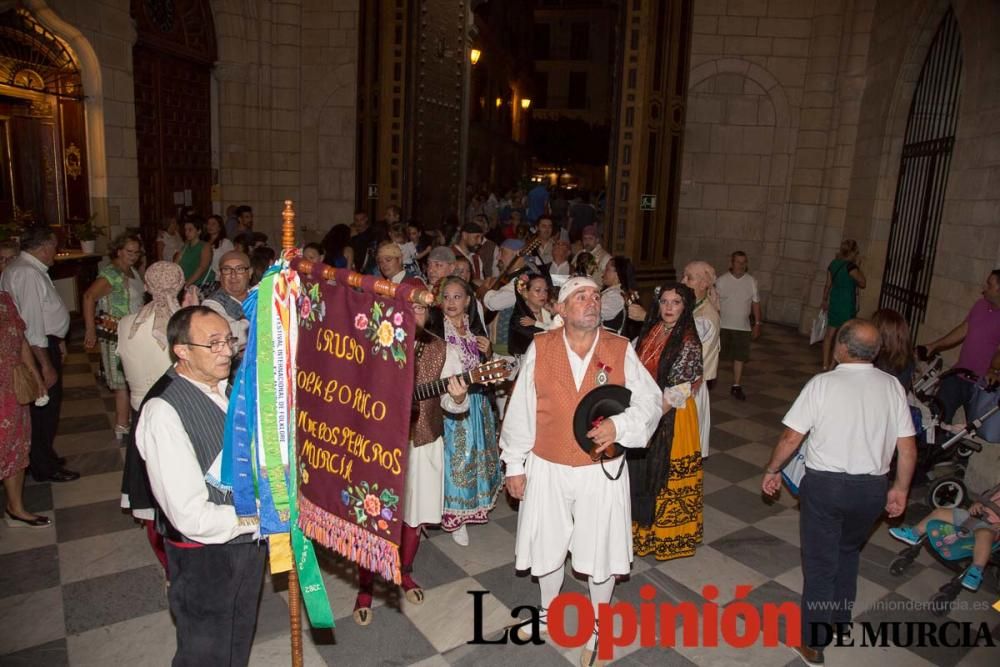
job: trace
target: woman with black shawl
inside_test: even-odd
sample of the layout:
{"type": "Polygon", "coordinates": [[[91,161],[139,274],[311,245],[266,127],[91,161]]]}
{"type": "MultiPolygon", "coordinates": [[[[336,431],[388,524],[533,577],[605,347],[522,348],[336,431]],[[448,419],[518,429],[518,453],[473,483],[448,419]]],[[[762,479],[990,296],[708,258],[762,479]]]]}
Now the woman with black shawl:
{"type": "Polygon", "coordinates": [[[509,320],[508,347],[509,353],[518,357],[525,353],[532,342],[535,334],[561,326],[561,320],[554,320],[547,307],[551,283],[547,274],[531,274],[525,273],[518,277],[516,285],[516,299],[513,316],[509,320]]]}
{"type": "Polygon", "coordinates": [[[694,295],[691,289],[678,282],[667,282],[659,288],[637,340],[637,352],[641,362],[657,381],[664,393],[663,415],[647,449],[635,451],[629,459],[632,499],[634,551],[637,556],[653,555],[658,561],[693,555],[703,535],[703,510],[702,467],[697,412],[691,386],[703,375],[701,344],[693,318],[694,295]]]}

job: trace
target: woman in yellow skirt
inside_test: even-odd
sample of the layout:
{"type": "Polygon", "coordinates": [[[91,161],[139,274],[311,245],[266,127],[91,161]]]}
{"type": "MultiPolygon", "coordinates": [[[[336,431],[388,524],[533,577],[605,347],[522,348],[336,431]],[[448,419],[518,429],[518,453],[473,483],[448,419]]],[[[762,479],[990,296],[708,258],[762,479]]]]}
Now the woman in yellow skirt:
{"type": "Polygon", "coordinates": [[[697,412],[694,397],[703,372],[702,349],[693,317],[694,295],[693,290],[678,282],[667,282],[659,288],[636,343],[639,359],[664,391],[664,414],[646,450],[629,450],[634,549],[637,556],[653,555],[658,561],[693,555],[703,536],[703,476],[697,412]]]}

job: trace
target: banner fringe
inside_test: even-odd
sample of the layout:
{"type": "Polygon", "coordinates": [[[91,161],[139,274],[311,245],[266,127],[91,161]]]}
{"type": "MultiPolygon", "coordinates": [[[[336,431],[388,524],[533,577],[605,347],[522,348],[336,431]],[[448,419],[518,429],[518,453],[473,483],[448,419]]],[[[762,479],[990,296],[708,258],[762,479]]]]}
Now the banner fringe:
{"type": "Polygon", "coordinates": [[[300,495],[298,524],[305,535],[365,568],[379,574],[385,579],[398,585],[402,583],[399,546],[387,539],[376,535],[358,525],[329,513],[300,495]]]}

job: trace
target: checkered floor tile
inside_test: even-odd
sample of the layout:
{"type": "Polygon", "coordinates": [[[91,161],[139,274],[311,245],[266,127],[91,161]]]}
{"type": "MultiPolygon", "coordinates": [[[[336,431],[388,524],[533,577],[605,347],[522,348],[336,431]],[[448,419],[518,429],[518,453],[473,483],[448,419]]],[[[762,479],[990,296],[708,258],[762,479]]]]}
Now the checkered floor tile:
{"type": "MultiPolygon", "coordinates": [[[[149,549],[144,532],[117,508],[122,455],[111,432],[113,403],[93,377],[99,360],[75,347],[67,368],[67,391],[57,448],[83,476],[78,482],[58,485],[31,484],[24,490],[29,508],[55,519],[50,529],[0,528],[0,665],[168,665],[174,650],[174,630],[165,599],[162,571],[149,549]]],[[[733,401],[727,390],[731,378],[725,364],[712,397],[712,454],[705,466],[705,538],[695,557],[662,563],[638,558],[630,580],[617,585],[616,599],[639,604],[642,585],[653,585],[661,602],[701,601],[707,584],[718,587],[717,605],[730,603],[737,584],[755,587],[746,599],[755,606],[797,600],[801,588],[798,543],[798,512],[794,498],[785,494],[776,502],[766,503],[759,493],[759,474],[781,430],[780,418],[804,382],[818,369],[818,351],[789,329],[767,326],[744,376],[746,402],[733,401]]],[[[305,632],[306,665],[563,665],[577,662],[578,651],[554,646],[472,646],[473,590],[488,590],[482,613],[487,638],[512,622],[511,609],[537,603],[538,586],[512,569],[516,513],[502,500],[488,524],[469,528],[471,546],[462,548],[440,531],[431,530],[419,553],[414,573],[427,591],[425,604],[414,607],[388,586],[378,587],[374,623],[362,629],[350,620],[355,588],[355,568],[333,555],[320,555],[337,623],[334,632],[305,632]]],[[[900,547],[880,524],[863,552],[857,599],[863,620],[933,620],[925,611],[886,611],[929,598],[949,575],[925,553],[903,577],[893,577],[886,567],[900,547]]],[[[788,648],[640,648],[638,643],[616,650],[617,665],[790,665],[798,661],[788,648]]],[[[826,651],[829,665],[996,665],[996,653],[987,648],[841,648],[826,651]]],[[[277,576],[265,583],[251,664],[288,664],[289,658],[286,578],[277,576]]],[[[948,615],[954,621],[987,622],[1000,642],[1000,614],[987,608],[997,596],[982,592],[959,596],[961,605],[948,615]]],[[[918,517],[927,510],[918,489],[907,516],[918,517]]],[[[565,589],[585,592],[586,584],[569,575],[565,589]]]]}

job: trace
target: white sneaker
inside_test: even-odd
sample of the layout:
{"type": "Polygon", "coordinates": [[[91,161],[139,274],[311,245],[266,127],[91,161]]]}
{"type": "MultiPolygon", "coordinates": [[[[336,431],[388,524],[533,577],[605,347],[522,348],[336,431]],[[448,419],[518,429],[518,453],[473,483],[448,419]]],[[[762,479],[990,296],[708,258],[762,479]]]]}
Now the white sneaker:
{"type": "Polygon", "coordinates": [[[452,538],[458,545],[463,546],[469,546],[469,538],[467,528],[464,523],[460,528],[453,532],[452,533],[452,538]]]}

